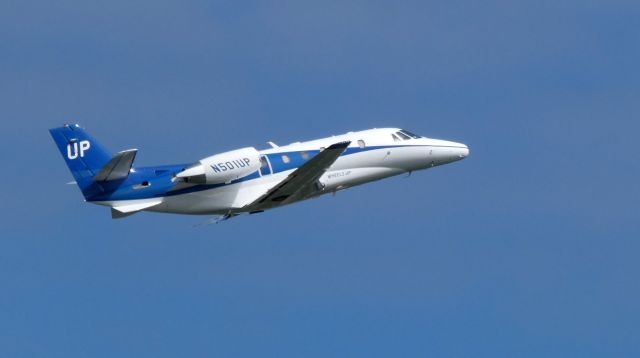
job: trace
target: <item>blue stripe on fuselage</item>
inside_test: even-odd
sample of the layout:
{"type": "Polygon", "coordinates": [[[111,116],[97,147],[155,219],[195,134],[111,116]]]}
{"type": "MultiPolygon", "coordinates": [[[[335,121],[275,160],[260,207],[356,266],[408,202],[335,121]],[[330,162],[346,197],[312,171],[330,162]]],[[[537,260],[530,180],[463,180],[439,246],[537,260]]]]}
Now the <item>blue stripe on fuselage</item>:
{"type": "MultiPolygon", "coordinates": [[[[272,174],[275,174],[290,170],[297,169],[320,152],[320,150],[302,150],[298,151],[294,151],[280,152],[265,154],[268,158],[272,168],[272,174]],[[289,158],[289,162],[285,163],[283,159],[284,154],[289,158]],[[308,159],[304,159],[303,154],[304,152],[308,153],[308,159]]],[[[168,192],[163,196],[171,196],[184,194],[217,188],[259,178],[260,178],[259,170],[249,175],[229,183],[211,184],[204,184],[168,192]]],[[[414,147],[417,145],[392,145],[390,146],[372,146],[363,148],[357,147],[349,147],[343,152],[341,156],[349,155],[377,149],[385,149],[397,147],[414,147]]]]}
{"type": "MultiPolygon", "coordinates": [[[[164,166],[141,168],[130,174],[128,178],[120,184],[120,188],[112,192],[103,193],[92,197],[87,201],[131,200],[158,197],[172,196],[208,190],[260,178],[259,170],[229,183],[209,184],[203,184],[176,190],[172,190],[177,184],[172,181],[173,175],[189,165],[167,165],[164,166]],[[147,180],[150,186],[136,189],[133,187],[147,180]]],[[[280,152],[265,154],[268,158],[272,167],[272,174],[275,174],[298,168],[319,153],[321,150],[301,150],[295,151],[280,152]],[[286,164],[283,159],[284,154],[290,159],[286,164]],[[308,153],[308,159],[303,158],[302,153],[308,153]]],[[[429,147],[434,145],[384,145],[386,146],[348,147],[341,156],[349,155],[374,150],[401,147],[413,147],[420,146],[429,147]]]]}

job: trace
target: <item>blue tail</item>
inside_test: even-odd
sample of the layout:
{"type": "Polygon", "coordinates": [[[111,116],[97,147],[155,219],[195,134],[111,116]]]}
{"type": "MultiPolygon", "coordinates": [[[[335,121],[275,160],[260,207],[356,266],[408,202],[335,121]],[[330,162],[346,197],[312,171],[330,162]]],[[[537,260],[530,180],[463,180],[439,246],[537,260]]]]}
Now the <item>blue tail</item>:
{"type": "Polygon", "coordinates": [[[94,138],[83,129],[77,125],[67,125],[49,130],[70,171],[75,179],[83,194],[88,199],[93,195],[103,191],[101,187],[93,182],[93,178],[109,161],[112,157],[111,153],[105,148],[94,138]]]}

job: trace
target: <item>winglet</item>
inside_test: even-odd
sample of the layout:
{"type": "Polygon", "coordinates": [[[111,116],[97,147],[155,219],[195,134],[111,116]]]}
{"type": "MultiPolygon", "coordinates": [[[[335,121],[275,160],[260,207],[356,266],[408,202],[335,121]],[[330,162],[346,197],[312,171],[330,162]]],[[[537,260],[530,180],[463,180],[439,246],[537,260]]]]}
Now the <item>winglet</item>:
{"type": "Polygon", "coordinates": [[[334,149],[344,149],[348,147],[350,145],[351,141],[343,141],[345,142],[341,142],[335,143],[326,148],[325,150],[334,149]]]}

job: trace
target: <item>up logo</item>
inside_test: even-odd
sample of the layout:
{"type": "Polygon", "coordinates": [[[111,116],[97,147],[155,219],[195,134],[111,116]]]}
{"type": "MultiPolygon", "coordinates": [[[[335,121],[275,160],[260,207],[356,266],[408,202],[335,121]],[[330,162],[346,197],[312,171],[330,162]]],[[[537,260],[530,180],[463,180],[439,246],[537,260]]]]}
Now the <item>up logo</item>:
{"type": "Polygon", "coordinates": [[[68,159],[73,160],[78,158],[78,156],[83,157],[84,157],[86,151],[88,151],[90,147],[91,146],[89,141],[85,140],[78,142],[76,141],[72,143],[67,144],[67,155],[68,159]]]}

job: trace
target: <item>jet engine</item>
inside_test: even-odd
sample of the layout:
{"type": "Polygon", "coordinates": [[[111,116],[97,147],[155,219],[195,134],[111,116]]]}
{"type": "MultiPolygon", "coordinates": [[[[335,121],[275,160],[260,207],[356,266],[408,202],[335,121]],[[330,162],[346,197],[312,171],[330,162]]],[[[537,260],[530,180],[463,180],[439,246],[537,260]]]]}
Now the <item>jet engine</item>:
{"type": "Polygon", "coordinates": [[[250,147],[240,149],[214,155],[201,160],[177,174],[176,177],[181,179],[188,183],[203,184],[210,184],[229,183],[234,180],[244,177],[258,170],[260,166],[260,154],[255,148],[250,147]]]}

